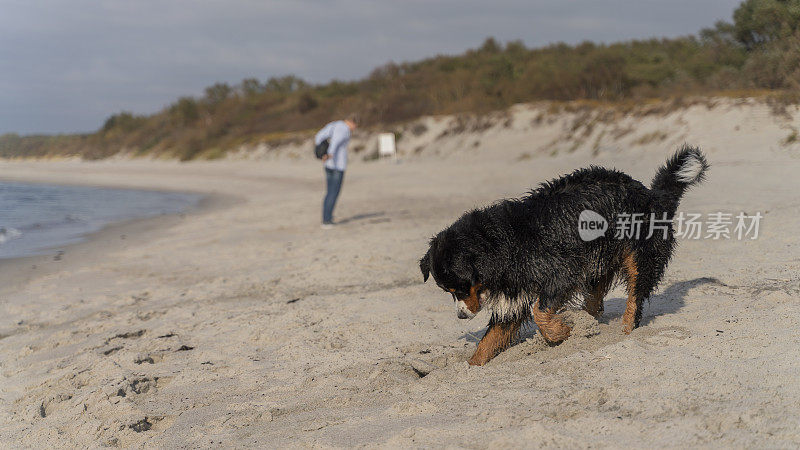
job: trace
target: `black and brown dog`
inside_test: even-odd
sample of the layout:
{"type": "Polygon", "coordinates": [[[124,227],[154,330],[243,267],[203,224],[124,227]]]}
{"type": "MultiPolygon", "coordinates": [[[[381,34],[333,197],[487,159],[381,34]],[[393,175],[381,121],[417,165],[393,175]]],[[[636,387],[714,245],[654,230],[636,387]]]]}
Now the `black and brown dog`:
{"type": "Polygon", "coordinates": [[[544,338],[552,344],[569,338],[571,330],[556,313],[578,297],[590,314],[599,317],[603,310],[603,299],[616,279],[627,283],[628,299],[622,322],[624,332],[629,333],[638,326],[642,313],[642,303],[653,291],[663,275],[675,244],[671,222],[681,197],[689,187],[702,181],[709,166],[702,152],[696,148],[684,146],[658,170],[649,189],[623,172],[592,166],[543,184],[523,198],[504,200],[485,208],[470,211],[431,239],[429,250],[419,262],[425,282],[431,274],[437,285],[452,295],[457,305],[459,318],[471,318],[483,308],[491,309],[489,327],[468,363],[475,365],[483,365],[511,344],[522,323],[532,317],[544,338]],[[586,213],[606,224],[596,239],[587,238],[580,233],[578,222],[586,217],[586,213]],[[631,225],[638,222],[635,234],[631,225]]]}

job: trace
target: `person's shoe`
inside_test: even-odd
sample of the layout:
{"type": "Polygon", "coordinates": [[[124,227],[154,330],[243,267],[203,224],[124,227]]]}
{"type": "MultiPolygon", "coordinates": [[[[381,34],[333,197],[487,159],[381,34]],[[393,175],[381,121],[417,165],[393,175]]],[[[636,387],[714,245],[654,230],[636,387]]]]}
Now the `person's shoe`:
{"type": "Polygon", "coordinates": [[[332,223],[322,223],[321,228],[325,230],[333,229],[334,228],[334,224],[332,223]]]}

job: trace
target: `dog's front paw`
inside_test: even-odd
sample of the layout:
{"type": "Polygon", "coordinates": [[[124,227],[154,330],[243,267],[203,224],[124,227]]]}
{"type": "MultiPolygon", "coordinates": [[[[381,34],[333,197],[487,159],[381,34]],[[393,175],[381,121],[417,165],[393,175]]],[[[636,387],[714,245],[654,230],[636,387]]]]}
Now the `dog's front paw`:
{"type": "Polygon", "coordinates": [[[572,329],[565,323],[561,317],[557,316],[553,316],[553,318],[549,323],[543,324],[540,326],[540,332],[545,340],[551,344],[557,344],[566,340],[571,334],[572,329]]]}
{"type": "Polygon", "coordinates": [[[558,344],[566,340],[570,336],[571,332],[571,328],[565,326],[555,331],[551,331],[548,333],[542,333],[542,335],[547,342],[551,344],[558,344]]]}
{"type": "Polygon", "coordinates": [[[468,364],[474,366],[482,366],[486,364],[490,359],[489,357],[481,352],[476,351],[476,353],[468,360],[468,364]]]}

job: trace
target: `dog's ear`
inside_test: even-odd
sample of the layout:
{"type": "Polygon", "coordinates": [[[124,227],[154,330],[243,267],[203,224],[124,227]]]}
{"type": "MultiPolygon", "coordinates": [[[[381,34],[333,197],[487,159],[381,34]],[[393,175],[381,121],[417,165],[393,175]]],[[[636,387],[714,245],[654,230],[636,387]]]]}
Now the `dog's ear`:
{"type": "Polygon", "coordinates": [[[419,266],[423,277],[423,282],[426,282],[428,280],[430,272],[430,249],[425,255],[419,262],[419,266]]]}

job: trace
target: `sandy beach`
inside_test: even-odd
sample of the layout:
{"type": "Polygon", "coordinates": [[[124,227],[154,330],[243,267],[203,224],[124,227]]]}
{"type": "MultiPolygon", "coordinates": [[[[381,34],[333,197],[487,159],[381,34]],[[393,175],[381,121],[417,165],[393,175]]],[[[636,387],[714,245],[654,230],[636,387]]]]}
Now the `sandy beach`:
{"type": "Polygon", "coordinates": [[[570,131],[579,112],[538,119],[544,109],[519,106],[504,123],[446,134],[455,122],[445,118],[424,118],[426,131],[399,140],[400,162],[352,160],[336,213],[340,225],[331,231],[319,229],[323,173],[305,145],[261,151],[258,158],[185,163],[141,160],[0,162],[0,179],[200,192],[208,195],[202,207],[186,214],[112,226],[85,243],[67,248],[58,262],[51,256],[4,262],[0,269],[0,442],[12,447],[258,447],[640,447],[793,448],[800,445],[800,160],[798,147],[782,143],[800,117],[795,109],[781,118],[764,105],[725,103],[628,118],[570,131]],[[684,141],[702,147],[712,165],[707,182],[686,194],[679,211],[763,214],[758,239],[682,239],[659,289],[645,305],[642,326],[628,336],[620,332],[625,293],[618,287],[610,293],[600,322],[579,311],[567,313],[575,328],[571,338],[559,346],[547,346],[532,323],[514,346],[482,368],[465,363],[489,321],[485,311],[470,321],[457,320],[451,298],[431,283],[424,284],[417,265],[430,237],[470,208],[521,195],[539,183],[591,163],[621,169],[648,185],[657,167],[684,141]]]}

